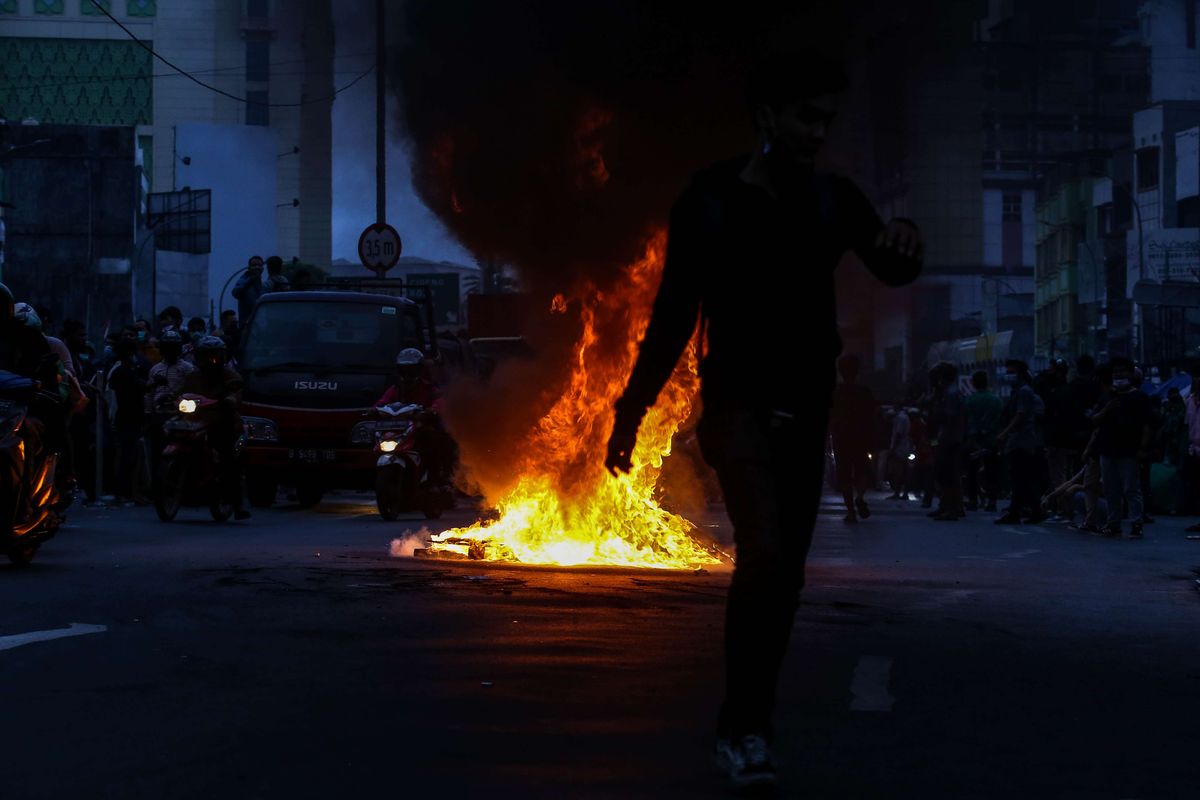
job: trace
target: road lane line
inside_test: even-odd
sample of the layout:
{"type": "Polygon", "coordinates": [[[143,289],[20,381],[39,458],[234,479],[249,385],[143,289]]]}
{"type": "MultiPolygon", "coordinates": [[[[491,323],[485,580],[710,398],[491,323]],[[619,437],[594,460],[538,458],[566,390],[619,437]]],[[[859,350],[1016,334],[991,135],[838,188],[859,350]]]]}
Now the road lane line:
{"type": "Polygon", "coordinates": [[[70,623],[68,628],[45,630],[5,636],[0,636],[0,651],[16,648],[28,644],[103,632],[107,630],[106,625],[96,625],[76,623],[70,623]]]}
{"type": "Polygon", "coordinates": [[[861,656],[853,674],[851,689],[853,697],[850,707],[853,711],[891,712],[896,699],[889,692],[890,673],[894,659],[890,657],[874,656],[861,656]]]}

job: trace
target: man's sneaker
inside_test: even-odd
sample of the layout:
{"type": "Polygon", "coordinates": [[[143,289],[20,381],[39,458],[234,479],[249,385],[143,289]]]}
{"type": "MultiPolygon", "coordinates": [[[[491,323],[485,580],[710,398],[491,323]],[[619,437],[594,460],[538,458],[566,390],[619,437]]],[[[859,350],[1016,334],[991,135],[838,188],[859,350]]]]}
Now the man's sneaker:
{"type": "Polygon", "coordinates": [[[1141,523],[1134,523],[1131,525],[1130,536],[1132,538],[1139,539],[1143,538],[1143,528],[1141,523]]]}
{"type": "Polygon", "coordinates": [[[1109,538],[1120,539],[1122,535],[1121,529],[1119,527],[1107,526],[1102,529],[1102,535],[1109,538]]]}
{"type": "Polygon", "coordinates": [[[735,741],[719,738],[715,751],[715,757],[718,767],[729,775],[732,786],[737,790],[760,789],[769,789],[777,785],[777,774],[766,739],[757,735],[749,735],[735,741]]]}
{"type": "Polygon", "coordinates": [[[858,515],[863,519],[867,519],[872,515],[864,497],[859,497],[855,503],[858,515]]]}

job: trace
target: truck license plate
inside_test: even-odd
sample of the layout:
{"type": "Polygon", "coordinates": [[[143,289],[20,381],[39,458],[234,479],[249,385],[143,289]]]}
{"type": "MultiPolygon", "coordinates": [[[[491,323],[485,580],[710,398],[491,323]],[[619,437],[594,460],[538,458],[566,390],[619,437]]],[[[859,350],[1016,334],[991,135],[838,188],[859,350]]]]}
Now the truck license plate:
{"type": "Polygon", "coordinates": [[[326,463],[336,461],[336,450],[308,449],[289,449],[289,457],[291,460],[298,461],[305,463],[326,463]]]}

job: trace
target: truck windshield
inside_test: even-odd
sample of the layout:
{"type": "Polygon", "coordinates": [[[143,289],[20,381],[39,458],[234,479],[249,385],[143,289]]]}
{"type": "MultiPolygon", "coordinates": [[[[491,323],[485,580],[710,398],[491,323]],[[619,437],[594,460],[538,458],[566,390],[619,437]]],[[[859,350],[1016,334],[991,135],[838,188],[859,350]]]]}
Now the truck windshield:
{"type": "Polygon", "coordinates": [[[405,347],[422,347],[418,316],[404,307],[381,303],[315,301],[263,303],[256,308],[249,327],[245,334],[239,367],[246,371],[295,370],[325,370],[382,371],[392,369],[398,352],[405,347]]]}

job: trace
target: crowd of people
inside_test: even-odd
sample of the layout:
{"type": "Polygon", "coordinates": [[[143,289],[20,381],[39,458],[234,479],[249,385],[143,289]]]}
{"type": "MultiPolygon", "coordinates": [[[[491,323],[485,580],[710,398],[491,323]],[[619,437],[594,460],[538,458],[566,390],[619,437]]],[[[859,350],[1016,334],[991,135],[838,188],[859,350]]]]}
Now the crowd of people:
{"type": "MultiPolygon", "coordinates": [[[[90,502],[109,497],[117,504],[129,506],[151,504],[155,454],[161,451],[163,422],[175,412],[179,396],[186,392],[216,396],[228,413],[219,413],[213,442],[222,450],[230,450],[236,435],[240,382],[231,359],[243,333],[241,324],[262,294],[289,289],[281,258],[252,256],[232,290],[239,310],[223,310],[217,322],[199,317],[186,318],[177,306],[164,307],[154,322],[140,317],[131,322],[108,327],[101,335],[99,349],[90,341],[85,323],[69,318],[58,324],[55,312],[47,306],[15,301],[6,286],[1,293],[10,340],[17,345],[4,353],[1,368],[37,379],[44,386],[55,386],[62,397],[59,407],[40,409],[39,426],[50,448],[60,453],[57,479],[62,493],[84,492],[90,502]],[[55,357],[43,357],[44,349],[55,357]]],[[[241,493],[236,491],[235,503],[238,519],[249,516],[240,505],[241,493]]]]}
{"type": "Polygon", "coordinates": [[[930,371],[928,389],[910,404],[879,408],[870,390],[858,384],[858,359],[847,355],[838,363],[842,379],[835,393],[830,428],[835,481],[845,500],[847,524],[870,515],[864,495],[868,487],[878,484],[891,487],[890,500],[918,500],[934,520],[954,522],[974,511],[997,512],[996,524],[1016,525],[1060,522],[1085,532],[1117,538],[1127,522],[1130,537],[1141,538],[1155,508],[1171,514],[1200,514],[1200,378],[1173,381],[1162,393],[1132,360],[1119,356],[1099,365],[1083,354],[1072,365],[1060,358],[1036,376],[1022,360],[1007,360],[998,393],[987,371],[976,371],[965,381],[954,364],[941,362],[930,371]],[[874,430],[865,421],[879,420],[874,430]]]}

